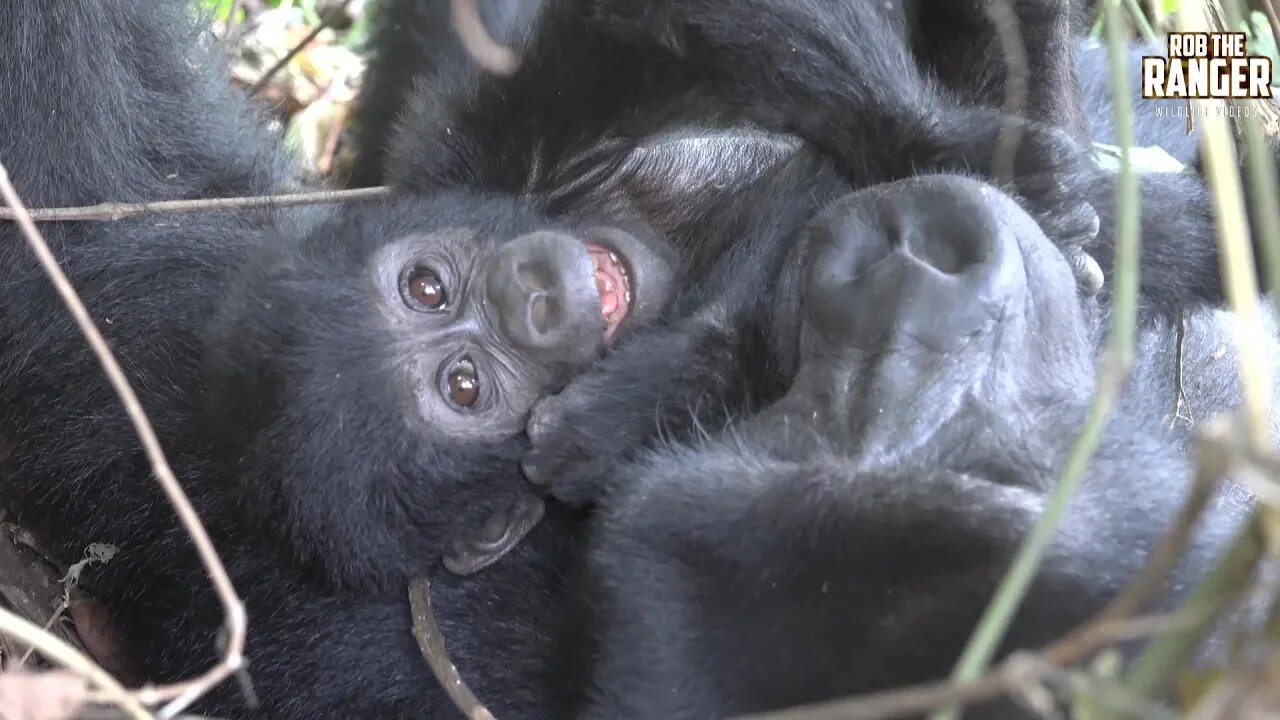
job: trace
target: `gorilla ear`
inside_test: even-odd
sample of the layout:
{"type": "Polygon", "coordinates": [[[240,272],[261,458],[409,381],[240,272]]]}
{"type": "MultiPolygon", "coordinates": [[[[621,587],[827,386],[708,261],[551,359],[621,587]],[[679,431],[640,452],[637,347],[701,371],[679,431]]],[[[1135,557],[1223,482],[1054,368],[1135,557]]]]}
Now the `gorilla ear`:
{"type": "Polygon", "coordinates": [[[494,512],[478,531],[456,541],[452,549],[442,558],[446,569],[458,576],[472,575],[495,563],[513,549],[541,520],[545,512],[545,503],[541,497],[528,493],[519,499],[510,510],[494,512]]]}

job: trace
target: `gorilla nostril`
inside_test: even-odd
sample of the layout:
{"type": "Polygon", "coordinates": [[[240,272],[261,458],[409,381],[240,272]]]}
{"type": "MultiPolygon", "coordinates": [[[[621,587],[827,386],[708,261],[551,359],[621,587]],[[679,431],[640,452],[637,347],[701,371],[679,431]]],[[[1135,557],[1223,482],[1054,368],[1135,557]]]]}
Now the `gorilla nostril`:
{"type": "Polygon", "coordinates": [[[516,278],[522,288],[532,292],[550,290],[555,282],[553,274],[544,263],[524,262],[519,265],[516,272],[516,278]]]}
{"type": "Polygon", "coordinates": [[[529,320],[533,329],[539,333],[547,333],[550,324],[552,313],[551,302],[546,292],[536,292],[531,298],[529,308],[529,320]]]}
{"type": "Polygon", "coordinates": [[[587,246],[579,237],[552,231],[538,231],[516,237],[501,245],[485,264],[481,287],[485,302],[480,311],[497,333],[515,349],[547,360],[577,364],[597,353],[602,337],[601,302],[587,246]]]}
{"type": "Polygon", "coordinates": [[[878,219],[891,245],[920,263],[946,275],[958,275],[983,262],[991,248],[983,246],[993,244],[994,240],[983,237],[982,222],[975,223],[965,210],[939,203],[922,212],[917,208],[904,206],[901,198],[880,197],[877,201],[878,219]],[[947,216],[947,221],[939,222],[937,215],[947,216]]]}
{"type": "Polygon", "coordinates": [[[978,241],[967,238],[957,239],[941,236],[923,231],[907,232],[902,242],[905,250],[915,258],[945,274],[951,275],[960,274],[973,265],[981,261],[976,245],[978,241]]]}
{"type": "Polygon", "coordinates": [[[900,342],[939,352],[949,351],[1004,322],[1005,309],[1027,289],[1022,244],[1024,235],[1030,244],[1039,228],[1006,196],[989,193],[977,182],[951,176],[938,176],[895,183],[852,194],[829,207],[812,225],[813,253],[804,298],[809,323],[827,337],[868,349],[900,342]],[[874,312],[850,312],[850,308],[874,308],[874,312]]]}

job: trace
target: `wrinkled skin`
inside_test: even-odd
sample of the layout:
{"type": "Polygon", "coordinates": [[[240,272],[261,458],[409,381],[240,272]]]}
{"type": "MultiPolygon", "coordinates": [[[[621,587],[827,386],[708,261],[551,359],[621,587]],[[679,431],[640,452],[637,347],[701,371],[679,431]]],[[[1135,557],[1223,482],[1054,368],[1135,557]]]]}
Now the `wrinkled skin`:
{"type": "MultiPolygon", "coordinates": [[[[754,416],[697,444],[657,452],[621,469],[601,487],[590,558],[571,596],[586,623],[570,634],[568,673],[578,683],[565,702],[566,717],[730,717],[938,679],[949,671],[1018,547],[1045,507],[1095,386],[1092,300],[1080,301],[1071,267],[1029,216],[999,191],[967,179],[933,175],[865,190],[834,203],[813,224],[798,248],[802,350],[797,380],[782,399],[754,416]],[[874,302],[874,315],[847,311],[874,302]]],[[[1192,476],[1180,439],[1151,410],[1161,399],[1137,392],[1113,420],[1002,649],[1036,649],[1096,613],[1142,565],[1179,508],[1192,476]]],[[[1250,509],[1246,492],[1225,488],[1160,602],[1167,607],[1204,571],[1250,509]]],[[[968,709],[966,718],[1040,717],[1039,713],[1003,699],[968,709]]]]}

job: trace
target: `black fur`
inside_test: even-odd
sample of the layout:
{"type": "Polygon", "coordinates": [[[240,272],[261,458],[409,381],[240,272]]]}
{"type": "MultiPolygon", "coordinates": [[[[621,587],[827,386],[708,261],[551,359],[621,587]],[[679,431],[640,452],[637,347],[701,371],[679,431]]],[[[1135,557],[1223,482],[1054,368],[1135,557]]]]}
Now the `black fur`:
{"type": "MultiPolygon", "coordinates": [[[[569,236],[603,215],[643,220],[626,205],[653,201],[642,192],[666,166],[646,145],[671,118],[688,118],[684,87],[661,74],[688,68],[661,50],[632,55],[635,45],[616,45],[612,75],[599,66],[534,62],[506,98],[521,102],[531,126],[504,127],[487,111],[436,137],[419,160],[445,163],[425,178],[490,191],[533,187],[555,214],[576,209],[573,219],[547,220],[534,203],[457,190],[345,209],[165,216],[115,223],[52,223],[42,227],[138,389],[176,468],[249,606],[249,666],[267,717],[417,717],[450,713],[410,636],[403,581],[414,573],[430,574],[445,636],[464,676],[501,717],[546,717],[572,676],[559,674],[557,636],[581,618],[562,606],[564,573],[575,560],[576,516],[557,505],[512,556],[472,578],[454,578],[438,564],[450,541],[527,493],[516,463],[525,449],[518,428],[468,444],[451,425],[429,426],[414,414],[415,387],[402,375],[437,337],[427,332],[392,333],[376,310],[378,255],[390,242],[459,227],[488,231],[453,247],[458,263],[476,261],[536,227],[569,236]],[[539,101],[570,89],[599,95],[600,106],[539,101]],[[622,90],[648,66],[662,82],[622,90]],[[599,117],[564,117],[564,106],[599,109],[599,117]],[[486,154],[512,149],[506,169],[486,154]]],[[[220,58],[200,48],[183,4],[112,0],[17,0],[0,32],[0,155],[28,202],[37,206],[269,193],[283,186],[280,157],[240,99],[217,79],[220,58]]],[[[185,677],[213,660],[219,612],[194,553],[155,484],[114,394],[12,225],[0,233],[0,475],[30,520],[47,522],[56,554],[76,560],[91,541],[115,544],[121,553],[89,574],[147,680],[185,677]]],[[[630,403],[598,424],[626,447],[637,430],[652,434],[655,398],[667,406],[663,427],[697,427],[678,379],[721,401],[711,418],[781,396],[801,361],[795,336],[800,292],[778,277],[797,235],[813,216],[849,190],[852,168],[861,182],[914,174],[915,169],[879,144],[845,147],[828,114],[847,121],[849,109],[835,102],[790,129],[836,152],[837,164],[809,148],[768,158],[728,196],[682,214],[672,248],[683,253],[679,287],[664,324],[633,332],[604,365],[624,372],[600,397],[630,403]]],[[[694,39],[687,62],[770,73],[778,59],[732,43],[758,28],[794,38],[812,68],[781,64],[800,96],[820,90],[803,82],[810,69],[828,90],[864,89],[880,100],[875,64],[860,70],[819,28],[801,23],[817,6],[789,2],[727,14],[694,39]],[[866,72],[845,88],[839,70],[866,72]]],[[[724,106],[771,117],[783,98],[755,99],[716,71],[702,79],[725,92],[724,106]]],[[[583,48],[562,42],[567,57],[642,36],[593,14],[601,26],[582,35],[583,48]]],[[[1032,204],[1050,229],[1076,232],[1059,220],[1061,194],[1052,189],[1032,204]]],[[[201,710],[228,715],[245,714],[232,685],[201,710]]],[[[964,135],[926,138],[966,160],[976,127],[964,135]]],[[[560,378],[538,365],[534,390],[547,393],[560,378]]],[[[1069,164],[1073,156],[1046,135],[1044,153],[1069,164]]],[[[907,72],[891,45],[880,71],[907,72]]],[[[875,684],[917,679],[905,672],[870,680],[875,684]]],[[[639,524],[617,523],[619,544],[639,524]]],[[[839,688],[796,685],[798,695],[839,688]]],[[[871,117],[868,126],[889,130],[888,117],[871,117]]],[[[677,531],[685,514],[666,514],[677,531]]]]}
{"type": "MultiPolygon", "coordinates": [[[[664,327],[626,337],[616,352],[539,408],[529,426],[534,448],[525,470],[537,479],[556,478],[554,492],[575,503],[591,499],[592,485],[617,462],[653,444],[659,426],[679,440],[698,423],[712,427],[775,396],[792,372],[786,336],[789,295],[774,292],[774,260],[818,208],[849,190],[933,170],[993,178],[1002,117],[991,107],[963,102],[918,70],[917,59],[898,37],[895,10],[797,0],[724,4],[682,0],[643,4],[566,0],[546,3],[523,49],[522,67],[509,79],[472,73],[446,73],[420,84],[393,139],[389,173],[394,182],[418,190],[461,185],[531,195],[553,214],[636,211],[617,207],[616,188],[638,146],[676,128],[756,126],[802,139],[805,148],[775,163],[732,198],[716,197],[714,209],[664,218],[663,209],[679,203],[655,202],[647,216],[698,271],[679,285],[697,288],[675,302],[664,327]],[[778,188],[791,188],[801,177],[805,191],[778,199],[778,188]],[[647,381],[652,376],[682,378],[682,382],[657,386],[647,381]],[[745,252],[759,265],[737,265],[745,252]]],[[[1150,317],[1176,317],[1183,308],[1222,302],[1213,222],[1204,182],[1189,173],[1142,178],[1144,237],[1142,301],[1150,317]]],[[[1089,251],[1110,276],[1115,195],[1113,178],[1094,167],[1086,150],[1059,130],[1025,123],[1010,187],[1060,248],[1089,251]]],[[[1058,27],[1069,21],[1066,4],[1060,4],[1058,27]]]]}
{"type": "MultiPolygon", "coordinates": [[[[463,75],[477,71],[454,31],[449,3],[432,0],[383,0],[376,4],[366,82],[358,111],[356,141],[359,159],[351,181],[356,185],[371,185],[396,174],[394,157],[388,169],[387,145],[397,121],[415,84],[437,82],[441,77],[463,75]]],[[[878,4],[876,11],[888,21],[883,30],[893,33],[894,39],[908,40],[917,63],[959,96],[993,108],[1004,103],[1005,54],[986,2],[896,1],[878,4]]],[[[1024,111],[1028,117],[1081,130],[1084,124],[1070,71],[1072,29],[1079,29],[1081,10],[1070,0],[1036,0],[1011,4],[1034,79],[1024,111]]],[[[476,4],[485,28],[496,41],[522,53],[531,41],[530,31],[540,11],[549,6],[552,15],[556,4],[538,0],[482,0],[476,4]]],[[[854,42],[855,51],[867,47],[871,56],[879,51],[880,36],[873,33],[854,42]]],[[[678,48],[684,38],[682,31],[664,34],[662,40],[678,48]]],[[[659,12],[651,16],[653,30],[664,20],[659,12]]],[[[705,122],[706,107],[699,107],[698,113],[705,122]]],[[[410,132],[421,129],[409,124],[410,132]]]]}
{"type": "MultiPolygon", "coordinates": [[[[42,229],[123,364],[177,471],[247,602],[252,627],[247,653],[266,717],[416,717],[447,712],[448,702],[432,681],[411,636],[404,585],[407,573],[436,573],[435,599],[461,668],[511,717],[539,715],[545,642],[558,618],[557,593],[572,517],[556,508],[507,564],[467,583],[443,571],[438,562],[451,539],[526,492],[518,467],[520,423],[490,448],[439,439],[432,428],[406,421],[411,387],[396,380],[396,364],[412,338],[390,336],[371,313],[368,257],[388,240],[443,225],[490,229],[498,239],[549,224],[519,202],[442,196],[432,201],[404,200],[343,210],[282,211],[166,216],[127,221],[44,224],[42,229]],[[481,648],[507,647],[514,655],[500,659],[481,648]]],[[[269,193],[283,189],[282,158],[242,99],[222,78],[223,58],[204,50],[184,2],[44,0],[16,4],[0,35],[0,95],[6,108],[0,158],[32,207],[269,193]]],[[[121,552],[85,579],[104,600],[145,679],[159,681],[187,676],[213,661],[220,615],[203,570],[153,478],[122,409],[79,333],[11,223],[0,228],[0,439],[4,490],[29,521],[48,527],[57,557],[76,561],[90,542],[113,543],[121,552]]],[[[210,710],[239,716],[244,706],[230,683],[210,710]]]]}
{"type": "MultiPolygon", "coordinates": [[[[588,622],[569,638],[569,674],[583,685],[567,700],[572,712],[591,717],[722,717],[855,694],[946,675],[985,606],[996,581],[1039,514],[1074,439],[1093,387],[1098,318],[1079,314],[1062,259],[1022,244],[1030,302],[995,321],[1000,340],[988,357],[981,333],[943,350],[929,346],[914,329],[921,320],[913,284],[890,286],[878,293],[871,269],[849,285],[829,281],[870,238],[865,213],[846,198],[819,217],[803,242],[828,244],[825,254],[798,248],[806,266],[838,269],[812,275],[801,310],[807,342],[795,385],[782,400],[754,417],[688,445],[660,449],[627,466],[602,489],[590,557],[571,598],[588,622]],[[875,320],[831,314],[827,307],[857,307],[872,298],[875,320]]],[[[1219,355],[1234,328],[1230,315],[1204,310],[1191,313],[1181,351],[1171,325],[1157,318],[1141,332],[1138,366],[1073,506],[1006,642],[1005,649],[1042,646],[1100,608],[1146,560],[1139,548],[1152,548],[1188,488],[1187,432],[1191,425],[1241,402],[1232,359],[1219,355]]],[[[1189,586],[1250,510],[1253,501],[1241,487],[1228,486],[1215,502],[1197,543],[1169,584],[1163,608],[1189,586]]],[[[1141,125],[1137,140],[1177,152],[1187,144],[1179,120],[1141,125]]],[[[984,705],[966,716],[1004,718],[1036,715],[1005,700],[984,705]]],[[[1148,186],[1199,188],[1184,176],[1145,177],[1148,186]]],[[[1104,119],[1108,101],[1088,82],[1094,119],[1104,119]]],[[[1098,65],[1098,50],[1083,54],[1082,68],[1098,65]]],[[[933,305],[947,323],[952,304],[933,305]]],[[[959,220],[956,241],[963,244],[965,220],[959,220]]],[[[1113,141],[1101,122],[1096,139],[1113,141]]],[[[1268,344],[1274,346],[1275,324],[1268,323],[1268,344]]]]}
{"type": "MultiPolygon", "coordinates": [[[[354,121],[354,141],[357,148],[357,156],[349,182],[355,186],[377,185],[383,181],[387,141],[415,81],[438,72],[449,73],[471,72],[471,61],[458,39],[446,3],[401,0],[396,2],[379,2],[374,4],[368,51],[370,57],[354,121]]],[[[519,45],[539,5],[539,0],[481,0],[477,5],[486,29],[497,42],[508,45],[519,45]]]]}

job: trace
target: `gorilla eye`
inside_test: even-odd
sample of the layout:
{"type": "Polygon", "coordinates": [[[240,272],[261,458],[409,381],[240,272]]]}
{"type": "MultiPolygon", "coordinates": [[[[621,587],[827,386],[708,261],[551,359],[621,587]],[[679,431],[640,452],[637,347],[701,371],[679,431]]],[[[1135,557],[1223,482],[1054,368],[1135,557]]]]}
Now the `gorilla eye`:
{"type": "Polygon", "coordinates": [[[407,284],[407,293],[412,305],[428,310],[440,310],[447,306],[448,300],[443,282],[433,270],[422,266],[415,266],[409,274],[407,284]]]}
{"type": "Polygon", "coordinates": [[[477,400],[479,395],[479,382],[474,364],[468,359],[462,359],[453,365],[447,378],[448,393],[450,400],[458,406],[469,409],[477,400]]]}

